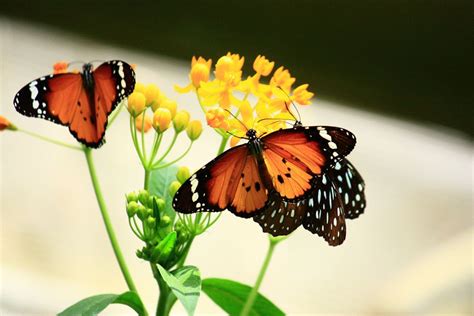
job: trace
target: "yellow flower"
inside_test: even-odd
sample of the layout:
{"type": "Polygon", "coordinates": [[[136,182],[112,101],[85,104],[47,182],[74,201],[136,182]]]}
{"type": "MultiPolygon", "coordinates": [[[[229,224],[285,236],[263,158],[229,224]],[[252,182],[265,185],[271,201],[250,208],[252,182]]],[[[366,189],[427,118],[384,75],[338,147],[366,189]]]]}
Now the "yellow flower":
{"type": "Polygon", "coordinates": [[[258,55],[253,64],[253,68],[257,74],[264,76],[268,76],[271,72],[274,66],[274,62],[270,62],[265,56],[259,55],[258,55]]]}
{"type": "Polygon", "coordinates": [[[154,112],[153,121],[153,126],[157,132],[162,132],[166,131],[169,127],[171,123],[171,119],[172,119],[171,113],[168,109],[164,108],[159,108],[154,112]]]}
{"type": "Polygon", "coordinates": [[[152,120],[149,116],[144,113],[142,113],[142,114],[136,117],[135,122],[136,128],[140,133],[142,130],[142,125],[144,133],[147,133],[150,129],[152,126],[152,120]],[[143,121],[143,117],[145,117],[144,123],[143,121]]]}
{"type": "Polygon", "coordinates": [[[187,125],[188,125],[190,120],[190,113],[184,110],[179,110],[181,111],[178,111],[173,120],[173,125],[176,132],[179,133],[186,129],[187,125]]]}
{"type": "Polygon", "coordinates": [[[212,63],[212,61],[210,58],[207,62],[203,57],[199,57],[197,60],[193,55],[192,61],[192,65],[190,74],[190,78],[192,83],[195,88],[199,88],[200,86],[201,81],[207,82],[209,79],[210,71],[212,63]]]}
{"type": "Polygon", "coordinates": [[[11,123],[8,119],[3,116],[0,115],[0,131],[6,130],[17,130],[17,127],[11,123]]]}
{"type": "Polygon", "coordinates": [[[291,99],[301,105],[306,105],[310,104],[310,100],[314,95],[314,93],[307,91],[307,89],[309,85],[307,84],[303,84],[294,89],[291,99]]]}
{"type": "Polygon", "coordinates": [[[202,57],[197,58],[193,55],[191,65],[191,70],[189,74],[190,84],[184,87],[181,87],[177,85],[174,86],[175,90],[180,93],[187,93],[195,89],[199,88],[202,82],[206,82],[209,80],[212,61],[211,59],[207,60],[202,57]]]}
{"type": "Polygon", "coordinates": [[[148,84],[145,88],[143,94],[145,95],[146,101],[146,105],[149,106],[155,106],[160,102],[162,98],[162,94],[159,88],[154,84],[148,84]]]}
{"type": "Polygon", "coordinates": [[[202,126],[201,122],[197,120],[194,120],[190,122],[186,130],[187,134],[191,141],[198,139],[202,132],[202,126]]]}
{"type": "Polygon", "coordinates": [[[171,117],[174,118],[176,114],[177,110],[177,102],[166,98],[165,99],[161,101],[160,108],[165,108],[169,110],[171,114],[171,117]]]}
{"type": "Polygon", "coordinates": [[[282,66],[281,65],[274,73],[270,81],[270,85],[281,87],[284,91],[289,92],[293,83],[294,83],[296,79],[292,77],[291,76],[290,72],[282,66]]]}
{"type": "Polygon", "coordinates": [[[234,87],[238,85],[241,79],[242,72],[241,69],[244,63],[244,57],[240,57],[240,55],[236,54],[231,54],[230,52],[226,55],[221,57],[217,62],[215,68],[216,68],[215,73],[216,79],[220,80],[227,83],[234,87]]]}
{"type": "Polygon", "coordinates": [[[140,82],[136,82],[134,90],[134,92],[140,92],[144,94],[145,92],[145,88],[146,88],[144,84],[140,82]]]}
{"type": "Polygon", "coordinates": [[[140,92],[134,92],[128,96],[128,110],[130,114],[134,117],[135,117],[142,113],[146,108],[146,99],[144,94],[140,92]]]}

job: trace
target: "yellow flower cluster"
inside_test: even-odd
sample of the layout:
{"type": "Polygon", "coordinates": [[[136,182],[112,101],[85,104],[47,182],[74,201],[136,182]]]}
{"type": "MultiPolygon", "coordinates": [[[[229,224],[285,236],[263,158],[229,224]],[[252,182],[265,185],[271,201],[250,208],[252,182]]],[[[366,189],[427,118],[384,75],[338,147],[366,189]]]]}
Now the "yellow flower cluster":
{"type": "Polygon", "coordinates": [[[198,121],[191,121],[189,112],[185,110],[179,110],[176,101],[169,99],[156,85],[152,84],[145,85],[142,83],[137,83],[134,92],[128,96],[128,104],[127,108],[131,116],[135,118],[135,124],[138,131],[148,132],[153,127],[159,133],[163,133],[173,125],[175,132],[179,133],[186,130],[189,138],[193,140],[197,139],[201,133],[202,129],[202,124],[198,121]],[[148,108],[154,113],[151,117],[146,114],[148,108]]]}
{"type": "MultiPolygon", "coordinates": [[[[253,65],[254,74],[243,79],[242,68],[245,60],[243,56],[229,52],[218,59],[212,72],[212,60],[193,56],[189,76],[190,83],[185,87],[174,86],[176,91],[182,93],[195,92],[206,116],[207,124],[214,128],[242,135],[246,130],[231,113],[244,123],[247,128],[255,128],[260,135],[286,126],[285,120],[290,120],[294,117],[288,112],[292,102],[302,105],[308,105],[314,94],[308,91],[308,84],[301,85],[293,89],[296,79],[292,77],[288,69],[281,66],[272,73],[275,67],[275,63],[260,55],[254,60],[253,65]]],[[[234,139],[230,143],[234,145],[238,142],[234,139]]]]}

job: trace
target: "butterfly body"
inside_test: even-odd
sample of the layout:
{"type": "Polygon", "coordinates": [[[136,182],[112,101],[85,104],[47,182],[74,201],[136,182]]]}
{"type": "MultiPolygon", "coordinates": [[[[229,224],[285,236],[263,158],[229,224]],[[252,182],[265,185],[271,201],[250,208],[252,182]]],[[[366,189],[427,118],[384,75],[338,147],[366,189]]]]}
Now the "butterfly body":
{"type": "Polygon", "coordinates": [[[113,111],[120,102],[133,91],[135,84],[135,74],[130,65],[120,60],[114,60],[103,63],[95,69],[91,63],[84,64],[82,72],[78,73],[73,72],[56,74],[45,76],[32,81],[23,87],[16,95],[14,99],[14,105],[16,110],[23,115],[45,119],[61,125],[68,126],[71,133],[78,141],[90,147],[96,148],[102,146],[109,114],[113,111]]]}
{"type": "Polygon", "coordinates": [[[201,211],[218,212],[226,209],[241,217],[253,217],[268,209],[273,205],[284,202],[293,202],[304,199],[311,191],[313,178],[321,174],[354,148],[355,138],[353,134],[343,128],[318,126],[309,127],[295,126],[294,128],[284,129],[271,133],[262,137],[257,137],[254,129],[247,132],[248,143],[230,149],[210,162],[193,175],[181,187],[176,194],[173,203],[174,208],[180,213],[192,213],[201,211]]]}

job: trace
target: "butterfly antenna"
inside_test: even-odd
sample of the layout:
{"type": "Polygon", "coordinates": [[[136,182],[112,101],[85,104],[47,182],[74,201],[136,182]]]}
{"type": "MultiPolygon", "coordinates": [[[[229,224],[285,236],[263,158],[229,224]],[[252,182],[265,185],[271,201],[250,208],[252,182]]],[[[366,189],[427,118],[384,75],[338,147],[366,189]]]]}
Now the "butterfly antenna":
{"type": "Polygon", "coordinates": [[[246,125],[236,116],[230,111],[226,109],[223,109],[226,111],[239,122],[240,122],[243,127],[244,125],[244,127],[248,132],[248,129],[246,125]]]}
{"type": "Polygon", "coordinates": [[[247,139],[249,138],[245,137],[238,136],[228,131],[225,132],[233,136],[234,137],[241,139],[247,139]]]}
{"type": "Polygon", "coordinates": [[[298,120],[290,110],[287,102],[285,102],[285,106],[287,110],[292,116],[296,122],[297,123],[301,123],[301,116],[299,111],[297,107],[294,102],[293,102],[288,94],[280,87],[278,87],[287,97],[291,102],[291,103],[296,111],[298,116],[298,120]]]}

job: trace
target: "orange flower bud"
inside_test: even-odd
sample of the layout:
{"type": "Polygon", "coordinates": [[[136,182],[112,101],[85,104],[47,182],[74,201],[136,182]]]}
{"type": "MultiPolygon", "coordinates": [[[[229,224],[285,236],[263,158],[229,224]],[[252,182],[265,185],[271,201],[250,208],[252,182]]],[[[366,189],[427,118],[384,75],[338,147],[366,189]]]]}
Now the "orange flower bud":
{"type": "Polygon", "coordinates": [[[11,123],[8,119],[3,116],[0,115],[0,131],[7,130],[5,129],[12,130],[17,130],[17,127],[11,123]]]}
{"type": "Polygon", "coordinates": [[[143,93],[139,92],[134,92],[128,96],[128,110],[130,114],[134,117],[135,117],[142,113],[146,108],[146,99],[143,93]]]}
{"type": "Polygon", "coordinates": [[[136,129],[141,132],[142,130],[142,125],[144,133],[147,133],[150,129],[152,126],[152,120],[149,116],[144,113],[142,113],[142,114],[136,117],[135,121],[136,129]],[[143,117],[145,117],[145,119],[143,122],[143,117]]]}
{"type": "Polygon", "coordinates": [[[144,93],[146,100],[146,105],[148,106],[152,106],[160,100],[161,100],[161,94],[162,94],[159,88],[154,84],[150,84],[146,86],[143,93],[144,93]]]}
{"type": "Polygon", "coordinates": [[[164,108],[158,108],[154,113],[153,122],[153,126],[157,132],[162,132],[166,131],[169,127],[171,123],[171,113],[168,109],[164,108]]]}
{"type": "Polygon", "coordinates": [[[140,82],[136,82],[134,90],[134,92],[138,92],[145,93],[145,86],[144,84],[140,82]]]}
{"type": "Polygon", "coordinates": [[[67,72],[68,64],[69,63],[65,62],[61,61],[63,62],[58,62],[53,65],[53,74],[58,74],[65,73],[67,72]]]}
{"type": "Polygon", "coordinates": [[[174,118],[176,114],[177,110],[177,105],[176,101],[171,100],[166,98],[167,99],[162,100],[160,106],[160,108],[165,108],[169,110],[171,114],[171,117],[174,118]]]}
{"type": "Polygon", "coordinates": [[[210,58],[207,62],[204,58],[200,57],[197,60],[193,55],[192,61],[192,65],[190,73],[190,78],[194,87],[199,88],[200,86],[201,81],[207,82],[209,79],[211,64],[212,64],[212,60],[210,58]]]}

